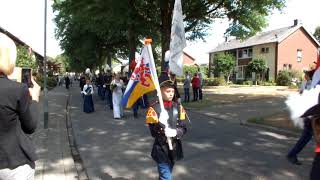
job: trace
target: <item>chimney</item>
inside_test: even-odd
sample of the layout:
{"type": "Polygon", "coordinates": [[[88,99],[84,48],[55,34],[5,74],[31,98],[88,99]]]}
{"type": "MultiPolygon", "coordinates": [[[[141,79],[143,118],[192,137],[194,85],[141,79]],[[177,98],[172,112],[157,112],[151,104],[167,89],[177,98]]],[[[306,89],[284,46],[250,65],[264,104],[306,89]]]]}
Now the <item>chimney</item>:
{"type": "Polygon", "coordinates": [[[294,22],[294,26],[296,26],[301,23],[299,21],[298,19],[295,19],[294,22]]]}

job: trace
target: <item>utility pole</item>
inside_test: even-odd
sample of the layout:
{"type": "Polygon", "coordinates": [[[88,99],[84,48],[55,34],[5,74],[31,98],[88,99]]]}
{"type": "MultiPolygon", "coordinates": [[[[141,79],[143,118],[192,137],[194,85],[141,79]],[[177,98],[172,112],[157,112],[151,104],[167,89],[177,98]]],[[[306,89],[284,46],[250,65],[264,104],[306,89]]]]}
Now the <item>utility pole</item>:
{"type": "Polygon", "coordinates": [[[47,129],[48,127],[48,97],[47,80],[47,62],[46,49],[47,41],[46,43],[47,35],[47,0],[43,0],[45,1],[44,4],[45,8],[44,17],[44,59],[43,63],[44,69],[44,88],[44,104],[43,108],[44,112],[44,129],[47,129]]]}

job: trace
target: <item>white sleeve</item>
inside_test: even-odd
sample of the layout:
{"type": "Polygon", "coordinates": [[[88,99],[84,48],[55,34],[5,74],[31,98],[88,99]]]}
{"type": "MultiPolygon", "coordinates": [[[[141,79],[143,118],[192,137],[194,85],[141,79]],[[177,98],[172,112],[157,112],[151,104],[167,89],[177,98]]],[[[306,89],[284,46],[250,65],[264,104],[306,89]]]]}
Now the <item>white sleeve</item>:
{"type": "Polygon", "coordinates": [[[85,84],[82,90],[82,92],[85,96],[87,93],[85,91],[86,87],[87,89],[87,84],[86,86],[85,84]]]}

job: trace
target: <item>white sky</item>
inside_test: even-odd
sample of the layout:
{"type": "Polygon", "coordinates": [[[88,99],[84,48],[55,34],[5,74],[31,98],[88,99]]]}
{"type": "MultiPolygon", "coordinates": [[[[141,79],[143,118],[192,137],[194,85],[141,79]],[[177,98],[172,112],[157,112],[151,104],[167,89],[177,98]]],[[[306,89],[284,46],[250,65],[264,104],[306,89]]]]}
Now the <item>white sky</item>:
{"type": "MultiPolygon", "coordinates": [[[[31,46],[35,50],[41,54],[43,54],[44,36],[44,0],[0,0],[0,26],[7,30],[31,46]]],[[[320,16],[317,15],[320,5],[320,0],[287,0],[287,7],[283,9],[283,13],[276,12],[268,17],[269,25],[265,30],[270,30],[292,25],[294,19],[299,19],[307,30],[312,33],[313,33],[316,27],[320,25],[320,16]]],[[[206,39],[206,43],[200,41],[196,42],[188,42],[188,46],[185,50],[187,53],[194,57],[200,62],[208,61],[208,56],[207,52],[215,47],[219,43],[224,41],[223,35],[228,25],[227,20],[216,20],[208,34],[210,35],[206,39]]],[[[54,16],[51,7],[52,0],[48,2],[47,51],[47,55],[54,57],[61,53],[57,40],[54,37],[54,30],[55,26],[52,20],[54,16]]]]}
{"type": "MultiPolygon", "coordinates": [[[[45,0],[0,0],[0,26],[8,31],[32,47],[36,51],[41,54],[44,54],[44,4],[45,0]]],[[[51,6],[52,0],[47,0],[48,7],[47,16],[47,55],[51,56],[55,56],[61,53],[57,40],[55,40],[54,35],[54,30],[55,26],[52,20],[54,18],[51,6]]]]}

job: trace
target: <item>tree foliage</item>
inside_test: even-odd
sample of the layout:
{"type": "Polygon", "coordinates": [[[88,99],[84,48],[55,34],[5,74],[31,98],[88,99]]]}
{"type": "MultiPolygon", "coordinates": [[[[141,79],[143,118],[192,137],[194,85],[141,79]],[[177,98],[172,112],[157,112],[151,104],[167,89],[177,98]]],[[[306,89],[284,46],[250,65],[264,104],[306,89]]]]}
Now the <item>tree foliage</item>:
{"type": "Polygon", "coordinates": [[[30,54],[28,48],[24,46],[17,46],[17,55],[16,66],[19,67],[31,68],[34,71],[32,72],[36,72],[37,68],[37,63],[36,59],[34,55],[30,54]]]}
{"type": "MultiPolygon", "coordinates": [[[[171,24],[174,5],[174,0],[97,0],[93,1],[87,0],[81,0],[75,1],[69,0],[65,0],[54,3],[54,9],[57,14],[55,20],[57,27],[56,35],[60,40],[61,47],[70,60],[70,65],[72,69],[83,69],[87,67],[95,68],[104,63],[106,58],[111,62],[112,57],[119,56],[130,59],[134,58],[134,53],[140,44],[139,39],[149,36],[153,39],[153,47],[161,46],[162,61],[163,60],[165,51],[169,49],[170,45],[171,24]]],[[[266,17],[272,10],[277,9],[281,10],[284,6],[285,0],[240,0],[236,1],[224,0],[183,0],[182,3],[184,16],[185,28],[189,40],[204,39],[207,34],[208,27],[218,18],[228,18],[230,21],[230,26],[226,32],[225,36],[235,36],[241,38],[245,38],[253,35],[258,32],[267,25],[266,21],[266,17]]]]}
{"type": "Polygon", "coordinates": [[[220,73],[222,73],[227,79],[228,80],[235,66],[235,57],[231,54],[218,54],[214,61],[214,69],[220,73]]]}
{"type": "Polygon", "coordinates": [[[52,61],[60,66],[60,73],[70,72],[68,71],[72,70],[70,68],[70,62],[71,62],[68,57],[69,56],[67,56],[63,54],[61,55],[59,55],[55,57],[52,61]]]}
{"type": "Polygon", "coordinates": [[[320,41],[320,26],[319,26],[317,27],[316,28],[314,34],[313,34],[315,38],[316,38],[319,43],[320,41]]]}
{"type": "Polygon", "coordinates": [[[267,69],[267,67],[264,59],[260,58],[256,59],[252,59],[254,60],[250,61],[247,67],[249,73],[255,72],[255,73],[259,75],[260,76],[258,76],[261,81],[263,74],[267,69]]]}
{"type": "Polygon", "coordinates": [[[264,59],[258,58],[260,59],[253,59],[250,63],[249,61],[248,67],[247,67],[250,72],[261,73],[266,71],[267,69],[267,67],[264,59]]]}

